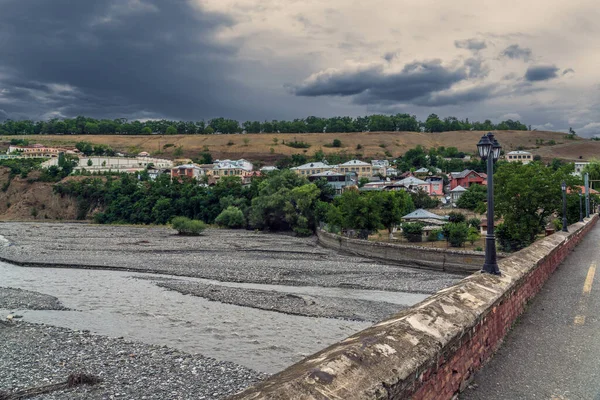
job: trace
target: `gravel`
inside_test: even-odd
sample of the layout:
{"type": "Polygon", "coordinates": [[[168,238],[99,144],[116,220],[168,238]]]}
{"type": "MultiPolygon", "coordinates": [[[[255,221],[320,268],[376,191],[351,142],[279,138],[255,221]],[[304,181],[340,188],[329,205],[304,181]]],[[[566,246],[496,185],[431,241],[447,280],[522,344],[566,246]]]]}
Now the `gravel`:
{"type": "Polygon", "coordinates": [[[35,397],[40,399],[220,399],[237,392],[267,376],[230,362],[223,362],[198,355],[191,355],[165,347],[129,342],[121,339],[98,336],[83,332],[48,326],[21,322],[0,322],[0,391],[11,393],[17,390],[63,382],[69,374],[83,372],[102,378],[103,382],[96,386],[83,386],[35,397]]]}
{"type": "Polygon", "coordinates": [[[464,276],[435,271],[413,269],[384,264],[364,258],[345,255],[318,246],[315,238],[298,238],[286,235],[270,234],[240,230],[208,229],[203,236],[195,237],[178,236],[174,230],[163,227],[137,227],[58,223],[2,223],[2,234],[9,243],[0,248],[0,259],[20,265],[72,266],[120,269],[204,278],[227,282],[242,282],[306,286],[340,287],[423,293],[434,293],[459,281],[464,276]]]}
{"type": "Polygon", "coordinates": [[[272,311],[276,311],[288,314],[300,315],[312,317],[322,317],[361,321],[377,322],[406,308],[400,305],[381,302],[334,297],[307,295],[301,295],[264,290],[238,288],[172,280],[161,280],[156,282],[158,286],[176,291],[184,294],[188,294],[205,298],[209,300],[272,311]]]}
{"type": "Polygon", "coordinates": [[[0,287],[0,309],[17,309],[40,310],[68,310],[68,308],[64,307],[56,297],[31,291],[13,288],[0,287]]]}

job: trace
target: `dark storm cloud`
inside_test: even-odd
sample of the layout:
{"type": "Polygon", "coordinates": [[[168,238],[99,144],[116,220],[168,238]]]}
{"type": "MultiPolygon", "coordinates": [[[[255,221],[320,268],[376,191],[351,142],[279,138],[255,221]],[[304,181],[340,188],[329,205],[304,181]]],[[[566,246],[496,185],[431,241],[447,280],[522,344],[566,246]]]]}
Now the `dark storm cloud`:
{"type": "Polygon", "coordinates": [[[530,60],[532,53],[531,49],[527,48],[521,48],[518,44],[514,44],[507,47],[501,54],[501,56],[506,57],[512,59],[521,59],[526,62],[530,60]]]}
{"type": "Polygon", "coordinates": [[[216,29],[231,24],[230,20],[220,15],[203,13],[195,9],[185,0],[107,0],[85,1],[59,0],[0,0],[0,49],[0,106],[8,116],[39,118],[47,113],[57,112],[66,116],[81,114],[93,116],[161,116],[188,119],[219,115],[232,115],[242,117],[247,108],[236,107],[231,99],[240,87],[228,77],[232,72],[234,49],[215,44],[211,37],[216,29]]]}
{"type": "Polygon", "coordinates": [[[456,48],[465,49],[470,50],[476,52],[483,49],[487,48],[486,42],[482,40],[474,39],[476,38],[470,38],[472,39],[462,40],[456,40],[454,43],[456,48]]]}
{"type": "Polygon", "coordinates": [[[525,79],[530,82],[541,81],[549,80],[557,77],[558,76],[557,72],[560,70],[555,66],[545,66],[542,65],[538,66],[532,66],[528,68],[525,75],[525,79]]]}
{"type": "Polygon", "coordinates": [[[401,72],[391,73],[386,73],[382,66],[374,66],[367,69],[355,71],[325,71],[311,77],[301,85],[295,88],[295,94],[299,96],[356,96],[354,100],[359,104],[367,104],[373,102],[409,102],[449,88],[456,83],[467,79],[467,72],[465,68],[451,69],[444,67],[439,60],[426,62],[415,62],[405,65],[401,72]]]}

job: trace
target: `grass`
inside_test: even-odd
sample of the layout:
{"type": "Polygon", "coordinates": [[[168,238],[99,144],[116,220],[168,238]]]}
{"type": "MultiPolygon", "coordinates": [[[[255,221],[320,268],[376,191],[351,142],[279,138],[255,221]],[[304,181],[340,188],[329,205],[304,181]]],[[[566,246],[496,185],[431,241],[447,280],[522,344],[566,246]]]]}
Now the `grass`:
{"type": "MultiPolygon", "coordinates": [[[[153,151],[168,144],[164,157],[173,157],[172,152],[173,148],[182,146],[184,150],[184,157],[191,158],[199,156],[208,146],[214,159],[234,158],[245,158],[252,161],[261,160],[271,160],[300,153],[304,150],[278,144],[297,141],[311,145],[306,154],[312,154],[317,149],[322,149],[326,154],[339,152],[339,148],[329,148],[324,145],[332,143],[334,139],[340,139],[345,148],[355,149],[359,148],[364,157],[370,158],[382,153],[381,143],[388,148],[394,147],[393,154],[400,154],[419,145],[429,148],[442,146],[449,147],[457,147],[461,151],[472,154],[476,152],[476,144],[484,132],[470,131],[457,131],[432,134],[416,132],[358,132],[354,133],[258,134],[247,134],[251,142],[246,146],[227,146],[228,142],[243,143],[242,134],[226,135],[144,135],[135,136],[119,135],[37,135],[31,138],[31,142],[54,146],[73,146],[80,141],[86,141],[96,144],[105,144],[120,152],[153,151]],[[274,154],[270,153],[270,148],[274,148],[274,154]]],[[[581,156],[585,160],[600,154],[600,141],[593,141],[576,139],[560,144],[564,139],[564,133],[535,131],[498,131],[497,137],[501,145],[509,151],[520,146],[528,147],[537,140],[544,140],[543,145],[533,153],[541,155],[544,160],[550,160],[555,157],[563,159],[576,160],[581,156]],[[557,143],[552,146],[547,145],[552,139],[557,143]]],[[[5,136],[0,138],[7,147],[12,137],[5,136]]]]}

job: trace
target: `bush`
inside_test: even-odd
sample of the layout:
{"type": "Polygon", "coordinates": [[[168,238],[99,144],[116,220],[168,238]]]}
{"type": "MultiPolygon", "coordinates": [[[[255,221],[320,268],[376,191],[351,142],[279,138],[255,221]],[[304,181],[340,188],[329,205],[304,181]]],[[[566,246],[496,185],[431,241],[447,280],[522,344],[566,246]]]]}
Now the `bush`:
{"type": "Polygon", "coordinates": [[[457,212],[450,212],[448,215],[448,221],[451,223],[462,223],[466,221],[466,218],[464,214],[457,212]]]}
{"type": "Polygon", "coordinates": [[[206,229],[206,225],[203,221],[197,220],[192,220],[186,217],[174,217],[171,222],[173,229],[177,230],[180,235],[190,235],[195,236],[199,235],[206,229]]]}
{"type": "Polygon", "coordinates": [[[310,144],[302,141],[292,141],[294,142],[289,142],[284,144],[286,145],[293,148],[302,148],[307,149],[305,148],[310,148],[311,146],[310,144]]]}
{"type": "Polygon", "coordinates": [[[245,226],[245,219],[242,211],[237,207],[233,206],[229,206],[219,214],[215,220],[215,223],[222,227],[231,228],[240,228],[245,226]]]}
{"type": "Polygon", "coordinates": [[[479,229],[481,224],[481,220],[477,218],[472,218],[468,220],[467,223],[469,226],[478,230],[479,229]]]}
{"type": "Polygon", "coordinates": [[[405,238],[410,242],[422,242],[423,224],[419,223],[403,223],[402,226],[402,233],[405,238]]]}
{"type": "Polygon", "coordinates": [[[445,236],[452,247],[460,247],[468,240],[469,229],[466,223],[462,222],[458,223],[448,223],[443,226],[443,231],[445,236]]]}
{"type": "Polygon", "coordinates": [[[441,232],[442,231],[437,229],[435,230],[430,231],[427,237],[427,241],[432,242],[438,241],[439,235],[441,232]]]}

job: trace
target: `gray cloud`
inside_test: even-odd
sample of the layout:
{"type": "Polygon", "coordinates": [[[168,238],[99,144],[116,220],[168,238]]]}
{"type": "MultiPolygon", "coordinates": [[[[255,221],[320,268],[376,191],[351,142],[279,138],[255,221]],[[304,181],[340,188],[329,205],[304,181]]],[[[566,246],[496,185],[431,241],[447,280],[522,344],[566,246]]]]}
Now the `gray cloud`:
{"type": "Polygon", "coordinates": [[[425,62],[415,62],[405,65],[401,72],[391,73],[386,73],[380,65],[357,71],[346,71],[330,70],[321,72],[312,76],[299,86],[295,88],[295,94],[299,96],[356,96],[355,101],[360,104],[367,104],[373,101],[386,101],[407,102],[450,88],[453,84],[467,79],[467,73],[465,68],[451,69],[444,67],[439,60],[425,62]]]}
{"type": "Polygon", "coordinates": [[[471,38],[472,39],[460,40],[455,40],[454,44],[456,48],[465,49],[470,50],[476,52],[484,49],[487,48],[486,42],[482,40],[471,38]]]}
{"type": "Polygon", "coordinates": [[[532,56],[532,51],[528,48],[521,48],[518,44],[514,44],[507,47],[501,54],[501,56],[512,59],[521,59],[526,62],[530,60],[532,56]]]}
{"type": "Polygon", "coordinates": [[[438,106],[480,101],[493,96],[495,85],[490,84],[459,90],[452,90],[453,85],[473,77],[485,76],[488,71],[479,59],[468,59],[463,66],[455,69],[444,67],[439,60],[424,62],[415,62],[405,65],[401,72],[391,73],[386,73],[383,67],[379,65],[356,71],[346,71],[330,70],[321,72],[310,77],[302,84],[294,88],[295,95],[312,97],[323,96],[330,96],[351,97],[354,104],[373,106],[375,104],[386,107],[396,104],[411,104],[419,106],[438,106]]]}
{"type": "Polygon", "coordinates": [[[532,66],[528,68],[525,75],[525,79],[530,82],[539,81],[543,81],[552,79],[558,77],[557,73],[560,69],[555,66],[548,66],[541,65],[537,66],[532,66]]]}
{"type": "Polygon", "coordinates": [[[483,78],[489,75],[490,69],[484,62],[481,58],[470,58],[465,61],[464,65],[468,68],[468,72],[469,78],[483,78]]]}
{"type": "Polygon", "coordinates": [[[562,73],[563,76],[569,73],[575,73],[574,69],[572,68],[567,68],[569,69],[565,69],[562,73]]]}
{"type": "Polygon", "coordinates": [[[82,114],[94,116],[162,116],[185,119],[222,115],[242,117],[253,107],[237,105],[230,100],[242,86],[229,77],[234,71],[235,49],[215,44],[211,37],[217,28],[231,24],[229,19],[221,15],[201,12],[193,8],[187,0],[107,0],[87,1],[55,0],[51,2],[44,0],[1,0],[0,37],[2,52],[0,60],[0,107],[12,118],[25,117],[38,118],[48,113],[56,113],[67,116],[82,114]]]}
{"type": "Polygon", "coordinates": [[[387,61],[387,62],[391,62],[392,61],[397,57],[398,53],[396,52],[388,52],[383,55],[383,59],[387,61]]]}

